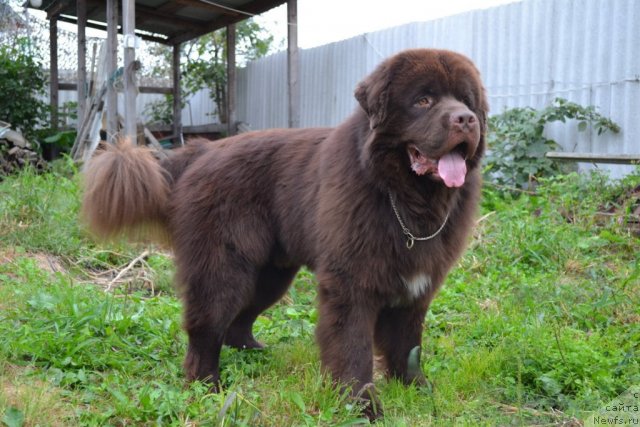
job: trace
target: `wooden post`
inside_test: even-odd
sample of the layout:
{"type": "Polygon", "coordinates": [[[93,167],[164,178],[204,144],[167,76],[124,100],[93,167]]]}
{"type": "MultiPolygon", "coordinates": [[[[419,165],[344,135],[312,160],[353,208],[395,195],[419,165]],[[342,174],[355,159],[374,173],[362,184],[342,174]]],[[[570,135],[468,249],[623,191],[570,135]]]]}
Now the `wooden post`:
{"type": "Polygon", "coordinates": [[[86,110],[86,29],[87,13],[86,0],[77,0],[77,17],[78,21],[77,36],[77,52],[78,68],[77,85],[78,119],[78,132],[85,118],[86,110]]]}
{"type": "Polygon", "coordinates": [[[58,48],[57,17],[55,16],[49,20],[50,38],[50,97],[51,119],[51,125],[52,129],[57,130],[59,126],[58,106],[59,100],[59,84],[58,61],[57,52],[58,48]]]}
{"type": "Polygon", "coordinates": [[[116,136],[118,129],[117,104],[117,93],[115,88],[111,79],[114,75],[117,69],[117,53],[118,45],[117,41],[118,25],[118,0],[107,0],[107,48],[106,57],[107,79],[106,107],[107,127],[107,141],[111,141],[116,136]]]}
{"type": "Polygon", "coordinates": [[[227,135],[229,136],[234,135],[236,131],[235,127],[236,117],[236,87],[237,83],[236,70],[236,28],[235,23],[227,26],[226,36],[227,50],[227,101],[226,106],[227,110],[226,114],[227,120],[227,135]]]}
{"type": "Polygon", "coordinates": [[[123,77],[124,81],[124,136],[130,139],[135,145],[137,142],[137,116],[136,107],[135,66],[135,50],[136,46],[135,25],[135,0],[123,0],[123,32],[124,38],[124,73],[123,77]]]}
{"type": "Polygon", "coordinates": [[[299,73],[298,35],[297,32],[297,0],[287,0],[288,41],[287,58],[288,94],[288,115],[290,128],[296,128],[300,126],[300,112],[299,108],[300,104],[299,73]]]}
{"type": "Polygon", "coordinates": [[[181,85],[180,62],[180,55],[181,47],[179,43],[173,46],[172,70],[173,76],[173,127],[174,143],[178,140],[182,146],[184,142],[182,135],[183,128],[182,119],[182,100],[181,85]]]}

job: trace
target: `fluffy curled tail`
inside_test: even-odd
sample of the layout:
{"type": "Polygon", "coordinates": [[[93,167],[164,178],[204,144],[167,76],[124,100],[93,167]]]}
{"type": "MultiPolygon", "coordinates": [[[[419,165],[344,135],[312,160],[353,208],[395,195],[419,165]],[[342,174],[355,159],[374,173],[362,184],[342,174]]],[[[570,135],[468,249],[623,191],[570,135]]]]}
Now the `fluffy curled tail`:
{"type": "Polygon", "coordinates": [[[84,176],[84,193],[82,207],[82,216],[92,232],[102,238],[111,238],[125,233],[130,238],[151,237],[162,240],[165,235],[166,213],[169,190],[167,175],[150,150],[142,147],[136,147],[127,140],[123,140],[114,145],[108,143],[105,151],[95,156],[85,165],[84,176]]]}

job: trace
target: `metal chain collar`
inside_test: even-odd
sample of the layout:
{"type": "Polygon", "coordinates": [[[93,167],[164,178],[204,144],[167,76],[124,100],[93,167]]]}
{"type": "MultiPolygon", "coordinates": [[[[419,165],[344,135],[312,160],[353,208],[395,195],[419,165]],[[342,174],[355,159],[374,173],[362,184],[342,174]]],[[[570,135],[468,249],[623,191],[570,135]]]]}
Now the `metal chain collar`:
{"type": "Polygon", "coordinates": [[[415,241],[426,241],[432,239],[438,235],[442,231],[448,220],[449,216],[449,211],[447,214],[441,226],[432,234],[428,236],[422,237],[418,237],[414,236],[411,232],[406,226],[400,216],[393,198],[390,191],[389,194],[388,192],[391,205],[398,221],[404,233],[407,237],[406,247],[410,250],[413,246],[415,241]]]}

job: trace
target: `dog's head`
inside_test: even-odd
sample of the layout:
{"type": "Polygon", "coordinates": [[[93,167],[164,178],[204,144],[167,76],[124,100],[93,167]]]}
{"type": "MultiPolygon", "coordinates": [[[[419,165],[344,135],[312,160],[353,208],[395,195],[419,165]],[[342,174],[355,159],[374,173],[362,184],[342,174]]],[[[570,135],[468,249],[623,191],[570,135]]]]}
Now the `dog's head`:
{"type": "Polygon", "coordinates": [[[416,49],[402,52],[385,61],[356,87],[355,96],[368,118],[373,134],[392,140],[396,147],[406,152],[408,167],[416,174],[440,181],[449,187],[459,187],[464,184],[467,171],[477,167],[484,151],[488,105],[478,70],[468,58],[457,53],[442,50],[416,49]]]}

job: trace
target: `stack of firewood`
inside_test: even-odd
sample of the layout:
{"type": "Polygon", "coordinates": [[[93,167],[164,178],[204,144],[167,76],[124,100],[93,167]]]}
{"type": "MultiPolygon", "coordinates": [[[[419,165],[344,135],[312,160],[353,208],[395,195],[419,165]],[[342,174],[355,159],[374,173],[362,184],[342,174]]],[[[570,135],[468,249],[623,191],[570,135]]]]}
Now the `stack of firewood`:
{"type": "Polygon", "coordinates": [[[24,139],[21,135],[13,131],[3,133],[0,139],[0,175],[7,175],[15,172],[23,168],[28,164],[39,170],[43,170],[47,167],[47,163],[38,152],[34,148],[31,143],[24,139]]]}

